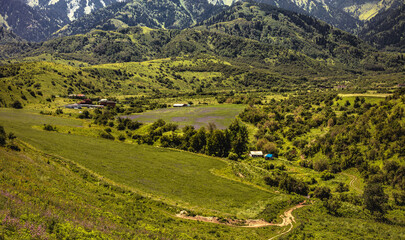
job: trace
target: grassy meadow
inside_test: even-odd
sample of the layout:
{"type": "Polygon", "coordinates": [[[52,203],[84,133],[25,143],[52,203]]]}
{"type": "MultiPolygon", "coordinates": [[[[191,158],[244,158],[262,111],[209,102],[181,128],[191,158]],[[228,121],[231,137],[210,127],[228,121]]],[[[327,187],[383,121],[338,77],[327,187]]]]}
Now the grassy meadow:
{"type": "Polygon", "coordinates": [[[182,208],[151,200],[107,180],[79,167],[70,161],[48,155],[23,146],[23,152],[16,152],[0,148],[0,178],[1,182],[0,199],[0,238],[6,239],[140,239],[267,239],[277,232],[279,227],[263,228],[241,228],[196,221],[189,221],[174,217],[182,208]]]}
{"type": "MultiPolygon", "coordinates": [[[[44,124],[63,125],[77,127],[81,125],[81,121],[40,115],[22,110],[7,110],[1,109],[0,120],[5,127],[15,133],[17,137],[42,151],[71,160],[100,175],[108,178],[118,183],[126,185],[138,191],[154,198],[200,212],[214,213],[235,216],[244,218],[249,217],[254,217],[278,196],[273,193],[248,185],[211,174],[211,170],[225,168],[227,163],[219,159],[185,152],[142,145],[126,144],[92,137],[44,131],[33,127],[44,124]]],[[[283,199],[277,198],[276,201],[288,199],[288,197],[283,199]]]]}
{"type": "Polygon", "coordinates": [[[226,104],[221,105],[199,106],[181,107],[162,109],[155,110],[143,113],[126,116],[131,119],[146,123],[150,123],[154,122],[159,119],[163,119],[167,122],[173,122],[177,124],[181,127],[188,125],[192,125],[197,129],[203,126],[207,128],[207,123],[213,122],[219,129],[224,129],[228,127],[233,120],[246,106],[241,104],[240,105],[226,104]]]}

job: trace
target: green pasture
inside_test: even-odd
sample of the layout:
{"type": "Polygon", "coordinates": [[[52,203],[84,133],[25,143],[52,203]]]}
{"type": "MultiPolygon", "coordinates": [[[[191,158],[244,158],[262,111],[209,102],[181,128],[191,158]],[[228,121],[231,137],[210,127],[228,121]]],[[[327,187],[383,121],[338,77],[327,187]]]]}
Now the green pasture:
{"type": "Polygon", "coordinates": [[[12,151],[0,147],[0,190],[0,205],[5,207],[0,209],[0,218],[2,222],[0,226],[0,236],[4,239],[133,239],[133,235],[138,239],[253,239],[267,239],[278,231],[279,227],[263,228],[243,228],[181,219],[174,216],[181,209],[129,193],[125,187],[111,187],[111,182],[100,179],[95,179],[88,171],[77,168],[74,163],[67,161],[60,161],[25,148],[20,152],[12,151]],[[12,211],[12,222],[6,220],[12,211]],[[46,229],[46,231],[35,231],[38,229],[46,229]],[[42,226],[37,228],[31,226],[42,226]]]}
{"type": "Polygon", "coordinates": [[[225,168],[227,163],[219,159],[190,153],[141,145],[127,144],[93,137],[46,131],[31,127],[46,124],[58,126],[80,127],[83,121],[41,115],[23,110],[0,109],[0,124],[5,126],[7,130],[15,133],[18,138],[30,144],[39,150],[71,160],[93,171],[118,183],[126,185],[141,193],[172,204],[176,204],[195,211],[205,213],[231,215],[239,217],[255,217],[268,203],[277,203],[279,196],[273,193],[245,184],[211,174],[212,170],[225,168]]]}
{"type": "Polygon", "coordinates": [[[159,119],[163,119],[167,122],[172,122],[178,124],[179,126],[192,125],[197,128],[199,128],[203,126],[207,126],[208,123],[215,123],[216,127],[222,129],[227,128],[230,124],[235,118],[246,106],[244,105],[238,105],[225,104],[221,105],[197,106],[187,107],[183,107],[160,109],[143,113],[131,115],[130,118],[141,122],[148,123],[154,122],[159,119]]]}
{"type": "Polygon", "coordinates": [[[342,97],[342,100],[337,101],[341,107],[342,106],[344,105],[346,101],[349,101],[351,105],[352,107],[356,98],[357,97],[366,99],[365,100],[365,102],[372,104],[377,104],[382,101],[384,101],[386,97],[390,96],[392,94],[377,94],[370,93],[366,94],[339,94],[340,97],[342,97]]]}

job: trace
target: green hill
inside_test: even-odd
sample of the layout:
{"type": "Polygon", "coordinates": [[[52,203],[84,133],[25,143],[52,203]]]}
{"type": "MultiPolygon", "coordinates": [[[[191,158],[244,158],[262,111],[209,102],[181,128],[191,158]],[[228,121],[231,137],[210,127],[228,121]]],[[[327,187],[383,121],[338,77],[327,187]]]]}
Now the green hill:
{"type": "Polygon", "coordinates": [[[404,48],[405,44],[404,40],[405,38],[404,34],[405,32],[405,6],[403,3],[400,7],[392,8],[378,14],[367,23],[360,32],[358,35],[367,41],[375,45],[377,48],[389,51],[396,51],[405,52],[404,48]]]}

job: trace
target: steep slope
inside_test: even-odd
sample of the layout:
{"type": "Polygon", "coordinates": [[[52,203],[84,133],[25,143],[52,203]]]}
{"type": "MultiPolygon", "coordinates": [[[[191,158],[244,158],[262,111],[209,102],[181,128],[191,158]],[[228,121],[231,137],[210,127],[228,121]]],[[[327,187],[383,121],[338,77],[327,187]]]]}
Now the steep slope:
{"type": "Polygon", "coordinates": [[[0,44],[11,43],[16,43],[24,41],[18,36],[11,31],[9,30],[7,30],[7,28],[3,26],[0,26],[0,44]]]}
{"type": "Polygon", "coordinates": [[[18,55],[23,52],[31,50],[31,46],[26,42],[14,33],[11,31],[6,29],[6,27],[0,26],[0,60],[3,60],[18,55]]]}
{"type": "Polygon", "coordinates": [[[116,2],[122,2],[126,0],[25,0],[28,5],[34,8],[44,10],[48,12],[52,12],[60,14],[60,16],[69,21],[75,20],[100,8],[102,8],[112,4],[116,2]]]}
{"type": "Polygon", "coordinates": [[[352,16],[341,9],[333,7],[324,0],[256,0],[257,2],[264,3],[282,8],[288,10],[313,16],[341,29],[352,32],[362,23],[352,16]]]}
{"type": "Polygon", "coordinates": [[[214,5],[205,0],[191,1],[193,0],[183,0],[179,1],[169,0],[134,0],[124,3],[117,3],[85,16],[73,22],[56,33],[55,36],[65,36],[88,32],[94,29],[110,30],[117,29],[121,27],[134,26],[140,25],[152,28],[169,28],[182,29],[193,25],[209,17],[223,9],[225,6],[214,5]]]}
{"type": "Polygon", "coordinates": [[[336,8],[341,9],[348,13],[352,16],[362,21],[368,21],[370,20],[379,13],[387,10],[391,8],[395,8],[404,3],[404,0],[349,0],[351,1],[343,0],[326,0],[325,2],[331,6],[336,8]]]}
{"type": "Polygon", "coordinates": [[[27,40],[34,41],[40,41],[44,40],[52,33],[58,29],[64,24],[64,20],[56,14],[51,14],[41,10],[34,9],[23,2],[19,0],[0,0],[0,24],[11,30],[16,34],[21,37],[27,40]]]}
{"type": "Polygon", "coordinates": [[[359,33],[360,37],[373,44],[378,48],[390,51],[398,51],[405,52],[405,4],[395,9],[391,8],[377,15],[369,22],[365,26],[359,33]]]}
{"type": "Polygon", "coordinates": [[[333,27],[312,17],[278,8],[265,4],[261,4],[251,1],[233,5],[231,8],[209,19],[204,22],[205,27],[214,32],[221,32],[236,36],[247,38],[301,52],[315,59],[333,59],[342,63],[350,65],[359,60],[365,57],[366,53],[372,51],[370,47],[356,37],[333,27]]]}

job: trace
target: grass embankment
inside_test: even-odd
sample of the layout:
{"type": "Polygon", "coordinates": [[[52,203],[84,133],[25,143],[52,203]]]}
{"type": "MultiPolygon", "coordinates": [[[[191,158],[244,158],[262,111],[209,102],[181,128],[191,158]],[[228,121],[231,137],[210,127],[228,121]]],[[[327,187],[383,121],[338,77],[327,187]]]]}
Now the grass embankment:
{"type": "Polygon", "coordinates": [[[276,195],[249,185],[229,180],[212,174],[210,170],[223,168],[228,165],[219,159],[166,149],[157,148],[144,145],[133,145],[91,137],[45,131],[31,128],[32,125],[50,124],[55,125],[80,126],[81,121],[33,114],[26,111],[8,110],[3,109],[0,113],[0,120],[5,127],[16,134],[22,140],[47,153],[56,155],[73,161],[107,178],[135,189],[140,192],[172,204],[176,204],[201,213],[210,214],[222,214],[240,217],[255,217],[264,207],[275,199],[276,195]]]}

